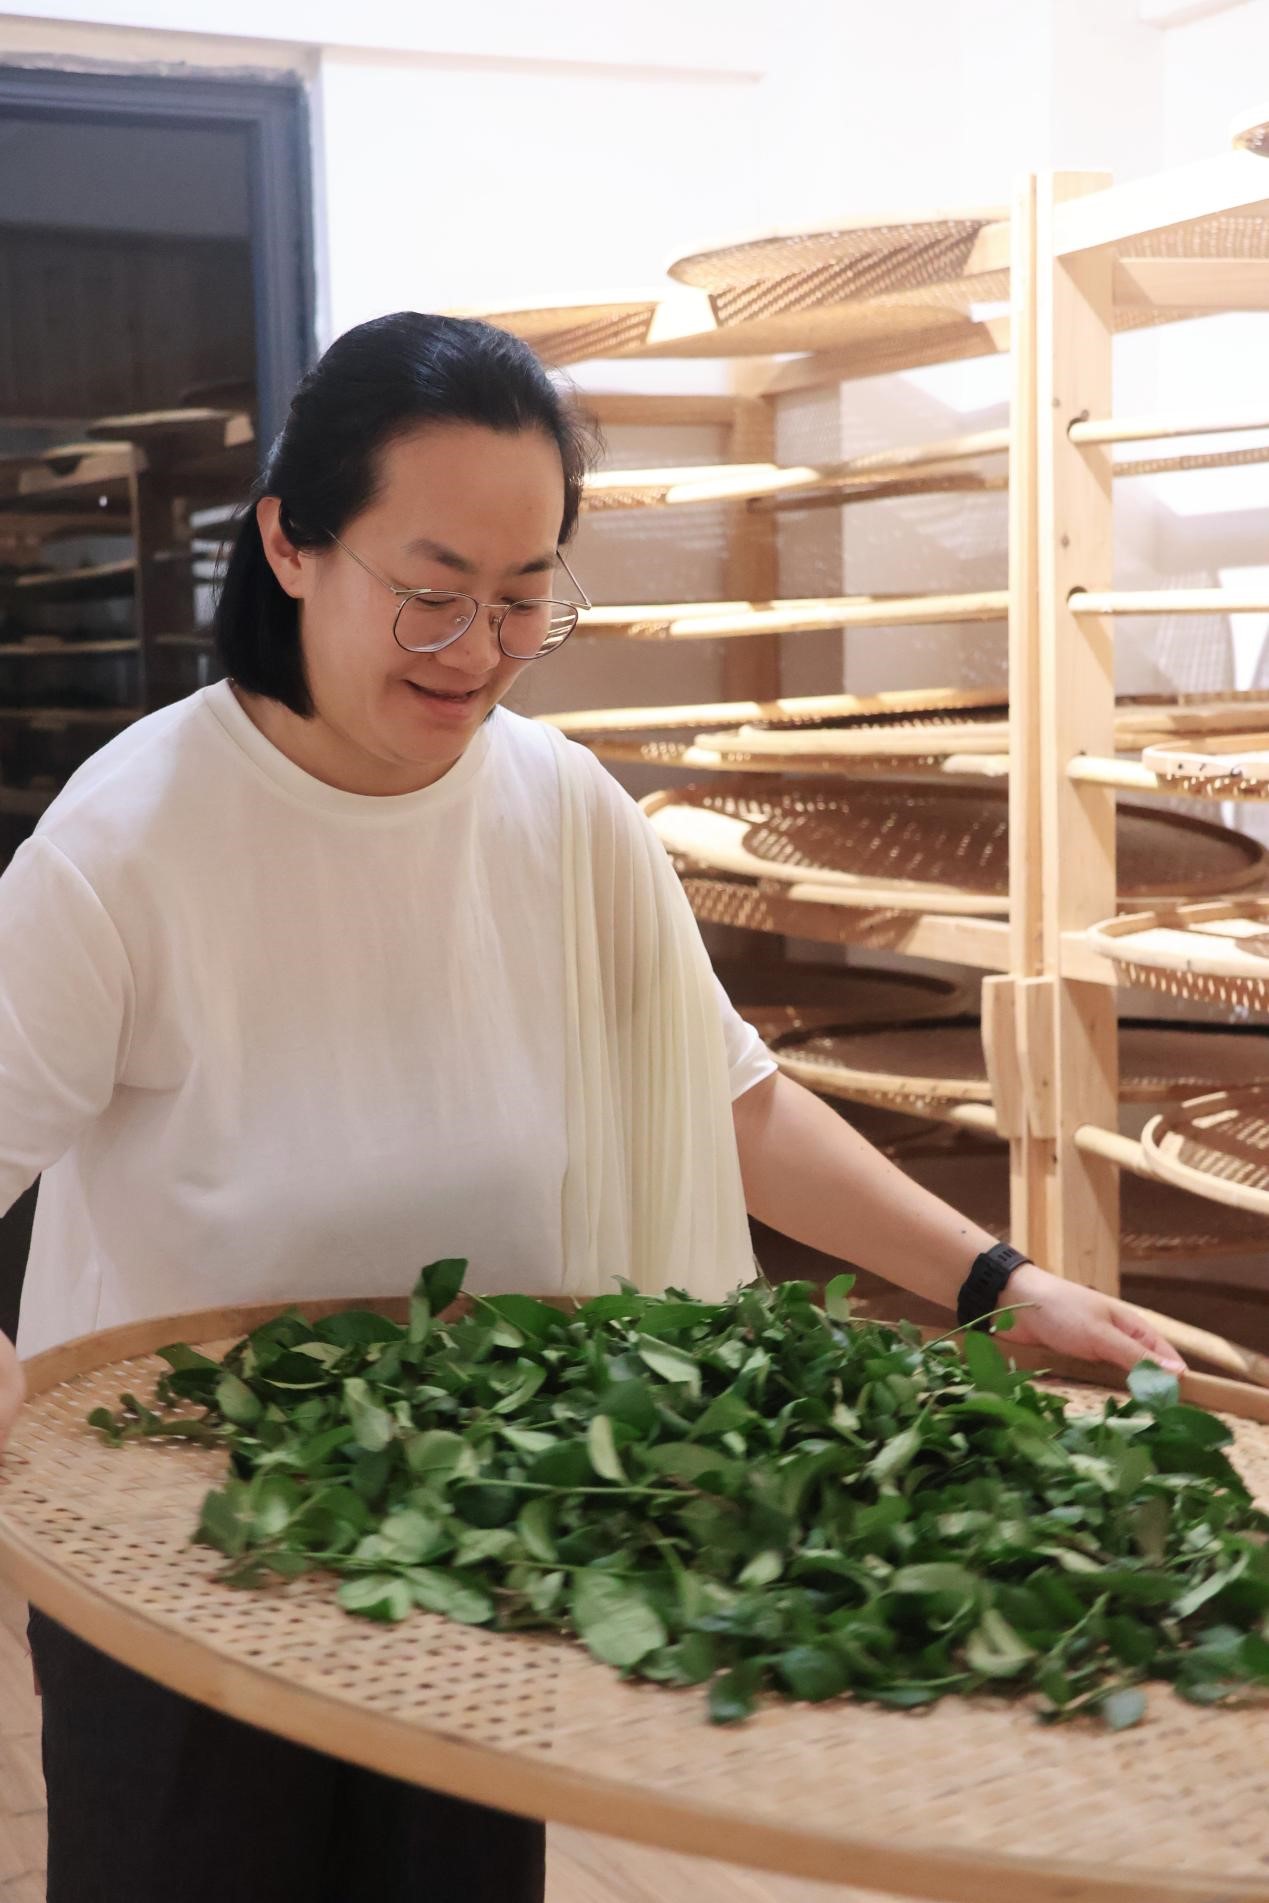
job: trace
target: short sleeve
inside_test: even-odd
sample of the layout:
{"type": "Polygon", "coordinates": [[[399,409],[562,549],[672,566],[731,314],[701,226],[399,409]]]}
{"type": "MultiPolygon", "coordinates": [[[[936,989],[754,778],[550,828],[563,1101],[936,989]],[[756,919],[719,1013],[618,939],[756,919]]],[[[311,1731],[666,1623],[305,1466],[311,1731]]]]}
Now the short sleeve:
{"type": "Polygon", "coordinates": [[[734,1101],[776,1070],[775,1060],[755,1029],[742,1018],[731,1003],[722,985],[715,976],[716,986],[726,1045],[730,1079],[731,1096],[734,1101]]]}
{"type": "Polygon", "coordinates": [[[38,836],[22,845],[0,879],[0,1211],[7,1209],[33,1180],[68,1150],[81,1131],[109,1105],[126,1049],[134,1009],[131,971],[118,931],[88,881],[56,847],[38,836]]]}

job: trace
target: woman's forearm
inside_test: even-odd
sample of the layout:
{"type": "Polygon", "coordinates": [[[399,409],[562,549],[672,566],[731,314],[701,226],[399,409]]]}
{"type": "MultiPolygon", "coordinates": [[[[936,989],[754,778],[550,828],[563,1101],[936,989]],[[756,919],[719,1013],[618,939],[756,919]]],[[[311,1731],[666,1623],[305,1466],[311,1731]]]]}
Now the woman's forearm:
{"type": "Polygon", "coordinates": [[[737,1099],[733,1107],[747,1206],[752,1216],[796,1240],[849,1261],[946,1308],[955,1310],[957,1294],[977,1255],[997,1239],[907,1177],[821,1100],[785,1076],[770,1077],[737,1099]]]}

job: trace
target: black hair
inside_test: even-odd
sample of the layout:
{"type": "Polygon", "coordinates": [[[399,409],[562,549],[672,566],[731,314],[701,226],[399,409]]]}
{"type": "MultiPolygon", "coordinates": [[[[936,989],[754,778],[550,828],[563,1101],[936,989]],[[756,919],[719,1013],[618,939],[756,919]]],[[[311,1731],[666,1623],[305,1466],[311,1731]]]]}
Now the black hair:
{"type": "Polygon", "coordinates": [[[595,456],[596,434],[525,342],[482,321],[405,311],[367,321],[339,337],[298,385],[287,418],[242,511],[226,563],[213,623],[219,659],[226,674],[247,691],[273,698],[303,717],[314,713],[300,642],[299,604],[280,586],[265,555],[254,504],[265,495],[279,498],[281,526],[295,548],[322,548],[373,500],[378,485],[380,453],[396,438],[427,423],[467,422],[504,434],[537,428],[555,440],[563,463],[565,498],[558,543],[565,545],[576,528],[584,477],[595,456]]]}

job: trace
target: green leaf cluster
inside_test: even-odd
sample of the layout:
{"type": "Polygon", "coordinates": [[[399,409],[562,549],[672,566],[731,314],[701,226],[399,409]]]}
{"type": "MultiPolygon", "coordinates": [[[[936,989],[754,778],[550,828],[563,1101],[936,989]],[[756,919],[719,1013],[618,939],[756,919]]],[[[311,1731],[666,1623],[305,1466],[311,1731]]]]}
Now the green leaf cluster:
{"type": "Polygon", "coordinates": [[[1118,1729],[1144,1715],[1143,1683],[1160,1678],[1202,1704],[1244,1697],[1269,1683],[1269,1526],[1228,1457],[1229,1431],[1218,1418],[1180,1402],[1175,1378],[1146,1362],[1129,1379],[1130,1396],[1081,1413],[1013,1367],[988,1335],[924,1344],[917,1330],[854,1320],[847,1276],[831,1284],[821,1307],[807,1283],[755,1284],[716,1304],[623,1288],[565,1312],[521,1294],[474,1298],[469,1314],[446,1320],[466,1265],[455,1259],[422,1271],[405,1326],[361,1310],[310,1323],[292,1311],[256,1330],[216,1362],[176,1344],[151,1408],[131,1396],[89,1418],[111,1440],[175,1434],[226,1445],[230,1474],[204,1501],[196,1538],[223,1553],[230,1582],[251,1587],[321,1569],[340,1575],[339,1603],[361,1617],[396,1622],[420,1607],[466,1623],[561,1630],[619,1671],[671,1685],[704,1685],[715,1722],[742,1720],[764,1690],[811,1701],[846,1694],[903,1710],[953,1693],[1031,1694],[1048,1720],[1093,1710],[1118,1729]]]}

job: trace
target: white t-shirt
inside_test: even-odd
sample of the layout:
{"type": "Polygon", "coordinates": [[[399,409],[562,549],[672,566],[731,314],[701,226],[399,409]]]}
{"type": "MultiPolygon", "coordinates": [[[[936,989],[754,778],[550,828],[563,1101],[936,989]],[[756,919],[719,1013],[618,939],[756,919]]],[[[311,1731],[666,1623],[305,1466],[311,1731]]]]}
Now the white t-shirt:
{"type": "MultiPolygon", "coordinates": [[[[559,773],[546,732],[499,709],[441,781],[420,792],[386,799],[348,794],[320,783],[286,758],[255,727],[224,682],[134,724],[79,770],[0,879],[0,1209],[43,1172],[17,1342],[24,1355],[120,1322],[229,1303],[407,1292],[420,1266],[438,1256],[469,1256],[471,1287],[549,1292],[560,1286],[565,1134],[565,1041],[559,773]]],[[[771,1057],[719,991],[734,1098],[772,1071],[771,1057]]],[[[627,795],[592,761],[595,799],[626,801],[627,795]]]]}

